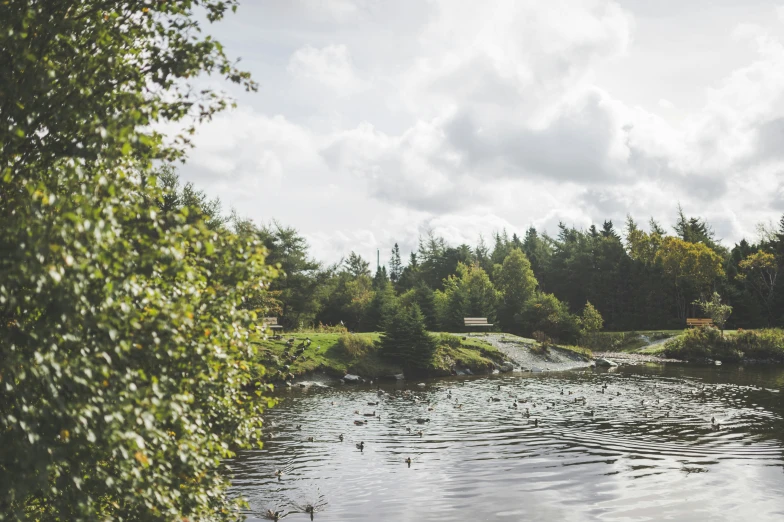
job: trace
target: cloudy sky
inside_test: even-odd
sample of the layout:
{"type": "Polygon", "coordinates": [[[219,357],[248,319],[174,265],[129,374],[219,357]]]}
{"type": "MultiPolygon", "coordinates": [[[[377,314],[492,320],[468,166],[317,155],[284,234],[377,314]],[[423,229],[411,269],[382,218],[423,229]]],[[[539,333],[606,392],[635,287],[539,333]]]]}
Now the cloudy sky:
{"type": "Polygon", "coordinates": [[[522,233],[530,226],[553,232],[560,221],[583,228],[610,218],[620,226],[628,214],[645,223],[651,216],[670,226],[679,202],[688,214],[706,217],[726,244],[756,235],[756,223],[778,221],[784,205],[784,5],[761,0],[362,0],[246,0],[235,15],[209,29],[260,83],[259,93],[231,92],[239,106],[201,127],[182,176],[258,223],[275,219],[299,229],[308,239],[315,257],[333,262],[353,249],[370,259],[380,247],[383,261],[396,241],[406,253],[428,229],[452,242],[476,244],[480,232],[487,238],[496,230],[522,233]]]}

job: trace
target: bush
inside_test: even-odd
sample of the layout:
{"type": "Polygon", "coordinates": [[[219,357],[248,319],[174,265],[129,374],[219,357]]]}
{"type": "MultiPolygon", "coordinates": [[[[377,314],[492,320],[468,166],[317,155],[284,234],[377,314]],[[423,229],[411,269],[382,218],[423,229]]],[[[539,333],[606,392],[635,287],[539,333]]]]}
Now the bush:
{"type": "Polygon", "coordinates": [[[730,354],[728,351],[730,348],[718,329],[711,327],[702,327],[685,330],[683,334],[667,342],[664,349],[664,354],[670,357],[675,357],[685,359],[695,359],[717,357],[722,357],[727,358],[728,354],[733,356],[728,358],[739,358],[737,354],[730,354]]]}
{"type": "Polygon", "coordinates": [[[373,341],[369,338],[364,336],[355,334],[343,333],[339,338],[337,344],[338,348],[346,355],[353,358],[362,357],[371,351],[374,347],[373,341]]]}
{"type": "Polygon", "coordinates": [[[686,359],[717,358],[730,361],[737,361],[743,359],[770,359],[778,361],[784,361],[784,331],[777,329],[771,329],[756,331],[740,331],[734,336],[722,337],[720,332],[715,327],[705,327],[687,330],[684,334],[666,343],[664,353],[668,356],[686,359]]]}
{"type": "Polygon", "coordinates": [[[784,331],[777,329],[767,329],[756,331],[742,331],[733,336],[728,338],[734,345],[736,349],[742,352],[745,358],[756,359],[771,359],[779,361],[784,361],[784,331]]]}

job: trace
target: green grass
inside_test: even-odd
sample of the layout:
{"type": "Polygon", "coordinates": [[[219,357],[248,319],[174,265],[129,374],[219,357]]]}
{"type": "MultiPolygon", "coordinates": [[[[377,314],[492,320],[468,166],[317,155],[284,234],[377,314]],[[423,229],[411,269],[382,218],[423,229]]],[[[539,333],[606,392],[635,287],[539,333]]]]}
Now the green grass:
{"type": "MultiPolygon", "coordinates": [[[[291,375],[298,376],[319,371],[338,377],[350,373],[369,378],[390,377],[403,371],[401,367],[379,356],[376,343],[380,337],[380,332],[351,334],[331,333],[299,333],[283,334],[281,340],[265,339],[258,337],[252,338],[252,343],[257,347],[258,361],[266,367],[269,381],[286,381],[291,375]],[[340,341],[341,335],[354,336],[366,339],[369,343],[356,343],[368,345],[368,349],[352,355],[347,352],[340,341]],[[290,358],[303,348],[304,352],[291,362],[290,358]],[[287,344],[287,339],[294,339],[292,349],[287,344]],[[308,347],[304,346],[304,341],[309,338],[312,342],[308,347]]],[[[463,335],[433,334],[439,339],[438,348],[428,370],[432,375],[449,375],[453,367],[468,368],[475,372],[490,371],[494,366],[494,362],[503,361],[503,354],[485,341],[470,338],[462,339],[463,335]]]]}
{"type": "Polygon", "coordinates": [[[657,351],[658,346],[646,352],[646,347],[652,342],[659,340],[671,338],[681,334],[683,330],[646,330],[642,331],[606,332],[597,332],[584,341],[585,345],[594,350],[603,351],[626,352],[652,353],[657,351]]]}

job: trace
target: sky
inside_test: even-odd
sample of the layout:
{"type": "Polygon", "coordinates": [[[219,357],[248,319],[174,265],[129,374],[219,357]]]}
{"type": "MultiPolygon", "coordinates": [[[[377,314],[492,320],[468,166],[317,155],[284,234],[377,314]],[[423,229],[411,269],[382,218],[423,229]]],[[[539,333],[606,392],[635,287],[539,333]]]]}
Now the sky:
{"type": "Polygon", "coordinates": [[[725,244],[757,237],[757,224],[779,222],[784,205],[784,4],[759,0],[484,0],[245,0],[236,13],[208,29],[260,84],[257,93],[244,93],[215,78],[199,80],[220,87],[237,100],[237,107],[200,126],[181,176],[237,212],[261,224],[275,220],[298,229],[308,240],[314,258],[333,263],[353,250],[373,262],[379,248],[383,265],[396,241],[406,256],[429,231],[453,244],[477,244],[480,234],[490,243],[494,231],[523,234],[529,226],[555,234],[559,222],[581,228],[611,220],[621,230],[628,214],[643,225],[652,217],[668,227],[673,224],[679,203],[687,215],[705,217],[725,244]]]}

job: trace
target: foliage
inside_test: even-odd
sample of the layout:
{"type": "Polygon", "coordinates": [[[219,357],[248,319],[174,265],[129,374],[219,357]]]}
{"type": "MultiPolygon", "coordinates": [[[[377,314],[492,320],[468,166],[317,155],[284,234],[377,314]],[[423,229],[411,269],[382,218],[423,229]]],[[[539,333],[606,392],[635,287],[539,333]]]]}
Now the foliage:
{"type": "Polygon", "coordinates": [[[573,343],[579,339],[579,326],[577,317],[570,313],[567,306],[552,294],[538,293],[527,302],[523,314],[523,323],[528,332],[541,331],[556,342],[573,343]]]}
{"type": "Polygon", "coordinates": [[[521,249],[514,247],[500,265],[495,266],[495,285],[500,294],[500,299],[498,315],[501,323],[505,330],[513,332],[521,330],[520,319],[526,302],[533,296],[538,283],[531,268],[531,264],[521,249]]]}
{"type": "Polygon", "coordinates": [[[354,334],[344,333],[338,338],[337,345],[348,357],[361,357],[365,355],[373,349],[374,345],[372,340],[365,336],[354,334]]]}
{"type": "Polygon", "coordinates": [[[703,243],[691,243],[674,237],[666,237],[662,241],[656,254],[656,261],[661,264],[665,275],[670,279],[675,291],[678,317],[685,320],[686,314],[686,295],[690,293],[699,293],[706,289],[718,278],[723,276],[722,260],[718,254],[703,243]]]}
{"type": "Polygon", "coordinates": [[[580,319],[581,329],[583,333],[594,333],[600,331],[603,326],[603,318],[596,308],[588,301],[583,309],[582,314],[580,319]]]}
{"type": "Polygon", "coordinates": [[[371,274],[369,267],[369,262],[364,259],[359,255],[352,251],[344,262],[344,268],[353,278],[357,278],[361,276],[370,276],[371,274]]]}
{"type": "Polygon", "coordinates": [[[5,256],[0,264],[0,301],[2,308],[0,373],[4,384],[0,396],[3,439],[2,478],[2,502],[4,509],[20,510],[33,501],[44,507],[36,516],[42,519],[79,519],[101,512],[124,518],[154,520],[177,516],[212,517],[223,510],[230,519],[232,501],[225,496],[226,481],[219,460],[232,455],[230,448],[258,442],[262,402],[250,399],[245,390],[261,372],[248,362],[253,352],[247,336],[256,314],[242,308],[242,301],[260,290],[270,274],[265,268],[260,243],[228,233],[217,234],[203,223],[186,225],[186,212],[159,213],[147,201],[163,199],[152,184],[142,187],[121,171],[112,172],[113,181],[106,181],[107,170],[61,170],[60,181],[71,183],[71,197],[55,199],[47,192],[27,206],[19,205],[0,233],[5,256]]]}
{"type": "Polygon", "coordinates": [[[264,249],[259,240],[227,229],[216,204],[188,186],[181,191],[164,172],[162,189],[149,165],[153,159],[181,157],[189,132],[165,137],[153,130],[186,119],[196,124],[230,103],[211,89],[194,90],[188,80],[202,73],[217,73],[252,90],[256,86],[228,60],[218,42],[200,35],[202,20],[216,21],[237,4],[234,0],[173,0],[168,2],[75,0],[39,2],[4,2],[0,16],[0,116],[0,252],[0,470],[0,519],[73,520],[168,520],[193,519],[230,520],[239,518],[238,501],[227,496],[228,479],[220,462],[236,449],[260,443],[262,389],[253,383],[265,370],[251,360],[254,350],[248,339],[256,320],[255,305],[273,274],[264,263],[264,249]]]}
{"type": "Polygon", "coordinates": [[[727,358],[731,355],[732,360],[740,359],[741,353],[729,353],[729,344],[726,339],[723,339],[718,329],[710,327],[699,327],[684,331],[684,334],[666,342],[664,352],[665,356],[687,359],[696,359],[714,357],[722,357],[727,358]]]}
{"type": "Polygon", "coordinates": [[[680,336],[666,343],[664,352],[667,356],[688,359],[716,358],[728,361],[736,361],[744,359],[784,361],[784,332],[780,329],[769,329],[754,331],[740,331],[734,335],[723,337],[717,329],[708,327],[687,330],[680,336]]]}
{"type": "Polygon", "coordinates": [[[383,327],[384,323],[396,305],[396,296],[391,282],[384,280],[376,289],[367,307],[367,310],[363,324],[363,329],[367,331],[380,331],[383,327]]]}
{"type": "Polygon", "coordinates": [[[464,327],[464,317],[486,317],[489,323],[493,323],[496,318],[496,308],[499,295],[486,272],[477,265],[466,265],[458,263],[455,274],[445,280],[439,323],[450,330],[461,331],[464,327]]]}
{"type": "Polygon", "coordinates": [[[713,292],[710,300],[701,299],[695,302],[712,320],[714,324],[718,326],[721,331],[723,331],[727,320],[732,312],[732,306],[722,303],[721,297],[717,292],[713,292]]]}
{"type": "Polygon", "coordinates": [[[386,323],[380,342],[380,352],[383,356],[400,364],[408,371],[425,370],[430,363],[436,348],[436,341],[426,330],[423,316],[418,307],[415,305],[409,308],[397,307],[391,314],[386,323]]]}
{"type": "Polygon", "coordinates": [[[14,179],[19,182],[20,169],[31,172],[34,165],[41,179],[49,167],[68,157],[78,162],[111,159],[132,155],[178,157],[195,124],[227,106],[229,100],[211,88],[193,89],[187,80],[203,73],[216,73],[251,90],[257,89],[248,74],[237,69],[224,52],[220,43],[201,34],[202,20],[215,21],[237,6],[237,0],[173,0],[166,2],[135,0],[59,0],[53,3],[22,0],[4,4],[0,16],[3,72],[0,81],[0,112],[4,120],[0,128],[0,168],[10,167],[14,179]],[[193,122],[161,148],[162,136],[154,130],[154,123],[176,122],[187,118],[193,122]]]}
{"type": "Polygon", "coordinates": [[[279,276],[269,286],[269,290],[279,293],[282,304],[282,324],[288,329],[297,329],[304,323],[311,323],[317,311],[317,303],[316,298],[321,287],[332,275],[330,271],[325,271],[319,263],[307,257],[307,241],[293,228],[284,226],[276,221],[258,228],[250,224],[250,233],[255,234],[268,251],[267,262],[279,269],[279,276]]]}
{"type": "Polygon", "coordinates": [[[759,249],[757,252],[749,255],[738,263],[741,273],[737,276],[740,281],[747,282],[753,289],[756,295],[763,305],[768,315],[767,319],[769,323],[773,318],[773,308],[775,304],[775,292],[777,289],[777,277],[781,267],[779,261],[773,253],[767,252],[759,249]]]}
{"type": "Polygon", "coordinates": [[[393,284],[397,284],[400,279],[402,275],[403,269],[403,265],[401,259],[400,251],[399,247],[397,243],[395,243],[391,253],[389,264],[389,278],[393,284]]]}

